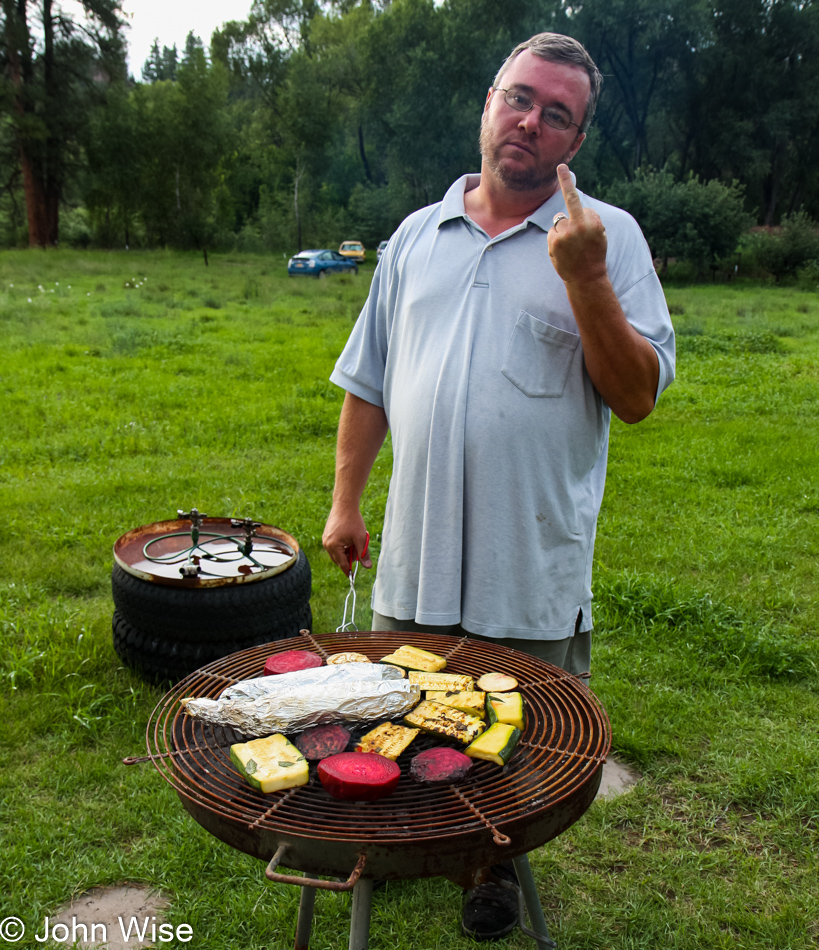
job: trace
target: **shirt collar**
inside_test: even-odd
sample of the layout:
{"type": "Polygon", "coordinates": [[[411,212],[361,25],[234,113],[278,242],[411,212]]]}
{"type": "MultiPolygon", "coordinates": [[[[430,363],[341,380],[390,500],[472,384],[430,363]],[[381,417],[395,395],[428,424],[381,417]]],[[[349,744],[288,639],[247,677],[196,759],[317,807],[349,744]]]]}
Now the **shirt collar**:
{"type": "Polygon", "coordinates": [[[480,174],[467,174],[456,180],[450,187],[442,200],[439,218],[439,226],[449,220],[466,216],[464,200],[465,192],[479,185],[480,179],[480,174]]]}
{"type": "MultiPolygon", "coordinates": [[[[464,202],[464,196],[466,191],[478,186],[480,179],[480,174],[467,174],[455,181],[446,193],[442,201],[439,218],[439,226],[452,219],[466,217],[464,202]]],[[[559,211],[566,211],[562,193],[559,189],[525,220],[535,225],[545,232],[549,231],[552,226],[554,215],[559,211]]],[[[573,181],[577,180],[572,172],[573,181]]]]}

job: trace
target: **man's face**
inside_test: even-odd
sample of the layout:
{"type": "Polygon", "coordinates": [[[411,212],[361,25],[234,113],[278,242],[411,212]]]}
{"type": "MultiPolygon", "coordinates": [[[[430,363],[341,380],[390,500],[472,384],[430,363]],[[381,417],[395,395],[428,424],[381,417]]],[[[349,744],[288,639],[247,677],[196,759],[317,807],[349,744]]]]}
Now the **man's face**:
{"type": "Polygon", "coordinates": [[[559,163],[569,163],[586,137],[572,124],[567,130],[557,130],[545,124],[541,117],[542,107],[557,107],[570,115],[573,122],[580,123],[585,112],[590,89],[589,77],[582,67],[553,63],[542,59],[525,49],[512,62],[499,81],[501,88],[519,87],[536,102],[535,107],[528,113],[517,112],[504,101],[503,93],[496,90],[489,93],[482,118],[480,148],[485,168],[506,188],[516,191],[543,191],[549,194],[557,188],[556,168],[559,163]]]}

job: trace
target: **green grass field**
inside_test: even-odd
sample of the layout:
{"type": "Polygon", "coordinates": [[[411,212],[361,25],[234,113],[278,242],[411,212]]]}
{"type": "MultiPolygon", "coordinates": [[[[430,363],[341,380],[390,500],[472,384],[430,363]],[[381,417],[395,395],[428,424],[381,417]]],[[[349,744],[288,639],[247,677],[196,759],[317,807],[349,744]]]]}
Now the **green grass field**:
{"type": "MultiPolygon", "coordinates": [[[[0,254],[0,511],[0,745],[4,766],[0,774],[0,918],[15,914],[33,927],[65,901],[95,886],[127,881],[158,886],[172,901],[168,920],[195,930],[189,946],[209,950],[281,950],[292,945],[298,893],[264,881],[263,864],[229,849],[196,825],[150,765],[126,769],[119,761],[144,750],[144,725],[161,692],[121,666],[111,644],[110,548],[122,532],[193,506],[214,515],[251,517],[289,530],[306,550],[313,570],[314,630],[333,630],[340,622],[347,582],[320,549],[332,486],[335,430],[342,394],[326,380],[366,295],[372,264],[357,277],[288,280],[282,259],[183,255],[61,252],[0,254]]],[[[819,524],[819,304],[814,294],[785,288],[730,285],[668,289],[678,335],[678,379],[650,418],[635,428],[613,423],[608,486],[597,538],[594,688],[609,712],[617,754],[644,772],[643,782],[622,798],[594,804],[582,821],[531,857],[549,925],[561,948],[716,950],[720,948],[807,950],[819,942],[819,809],[817,528],[819,524]]],[[[459,933],[459,889],[443,880],[391,883],[374,901],[370,946],[404,950],[472,947],[459,933]]],[[[334,950],[348,945],[350,897],[320,894],[310,947],[334,950]]],[[[364,503],[376,555],[391,463],[388,446],[378,460],[364,503]]],[[[359,628],[367,629],[370,574],[359,572],[359,628]]],[[[498,945],[516,950],[533,944],[517,932],[498,945]]]]}

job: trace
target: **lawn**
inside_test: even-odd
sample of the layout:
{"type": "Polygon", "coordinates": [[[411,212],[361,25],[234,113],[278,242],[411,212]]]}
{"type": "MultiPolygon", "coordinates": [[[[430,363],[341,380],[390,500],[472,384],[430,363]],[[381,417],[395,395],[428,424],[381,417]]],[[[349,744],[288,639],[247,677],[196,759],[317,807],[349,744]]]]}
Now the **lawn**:
{"type": "MultiPolygon", "coordinates": [[[[284,260],[258,256],[191,256],[169,253],[87,253],[60,251],[0,253],[0,409],[0,718],[1,919],[14,914],[33,927],[73,896],[98,885],[127,881],[157,886],[171,899],[170,922],[193,926],[192,948],[281,950],[292,945],[298,895],[293,888],[266,882],[261,863],[231,850],[196,825],[150,765],[126,769],[120,759],[144,751],[144,725],[162,692],[123,667],[111,647],[111,546],[123,531],[194,507],[213,515],[250,517],[282,527],[297,537],[312,563],[314,630],[333,630],[340,622],[347,582],[320,549],[332,487],[334,435],[342,394],[326,381],[367,292],[372,264],[359,275],[321,281],[287,278],[284,260]]],[[[635,428],[613,423],[607,492],[598,530],[593,688],[608,709],[618,756],[644,773],[639,786],[617,800],[597,802],[571,830],[531,856],[550,930],[562,948],[807,949],[819,942],[819,811],[817,527],[819,523],[819,304],[815,294],[787,288],[730,285],[668,288],[679,337],[678,379],[650,418],[635,428]]],[[[442,879],[390,884],[374,898],[371,947],[417,950],[474,946],[458,930],[459,889],[442,879]]],[[[320,894],[310,947],[333,950],[347,945],[350,897],[320,894]]],[[[376,556],[391,464],[388,446],[377,462],[364,504],[376,556]]],[[[359,627],[367,629],[370,574],[359,572],[359,627]]],[[[508,950],[533,946],[518,932],[498,944],[508,950]]]]}

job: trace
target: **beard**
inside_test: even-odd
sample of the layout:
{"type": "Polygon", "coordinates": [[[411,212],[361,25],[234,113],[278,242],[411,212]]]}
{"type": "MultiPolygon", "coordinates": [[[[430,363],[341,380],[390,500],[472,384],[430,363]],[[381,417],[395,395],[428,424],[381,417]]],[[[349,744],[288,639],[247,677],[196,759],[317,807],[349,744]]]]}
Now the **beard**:
{"type": "Polygon", "coordinates": [[[568,162],[572,154],[571,150],[556,161],[547,165],[534,165],[528,168],[513,169],[503,162],[500,153],[504,143],[499,146],[495,144],[489,123],[484,121],[481,125],[479,143],[480,153],[488,168],[502,184],[510,190],[524,192],[534,192],[556,187],[558,182],[556,169],[559,164],[568,162]]]}

